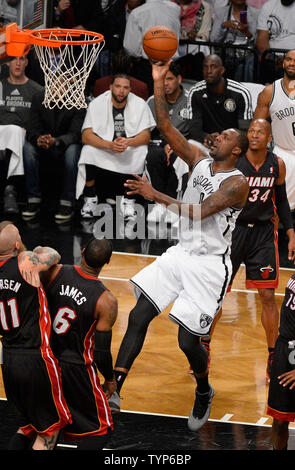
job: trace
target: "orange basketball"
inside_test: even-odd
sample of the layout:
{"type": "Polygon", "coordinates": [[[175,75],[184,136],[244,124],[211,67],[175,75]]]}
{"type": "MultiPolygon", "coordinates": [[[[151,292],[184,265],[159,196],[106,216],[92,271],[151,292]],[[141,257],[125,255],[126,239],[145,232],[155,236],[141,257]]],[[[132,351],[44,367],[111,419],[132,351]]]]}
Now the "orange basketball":
{"type": "Polygon", "coordinates": [[[165,26],[154,26],[146,31],[143,40],[143,48],[146,54],[150,60],[157,62],[166,62],[174,55],[177,50],[178,46],[178,40],[177,36],[173,30],[165,26]]]}

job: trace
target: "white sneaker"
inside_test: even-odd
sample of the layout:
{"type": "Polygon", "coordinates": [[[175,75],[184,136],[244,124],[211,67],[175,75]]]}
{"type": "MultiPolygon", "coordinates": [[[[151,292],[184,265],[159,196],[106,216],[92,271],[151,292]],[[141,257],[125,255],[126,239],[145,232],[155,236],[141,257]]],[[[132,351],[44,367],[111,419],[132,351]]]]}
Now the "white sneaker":
{"type": "Polygon", "coordinates": [[[168,209],[166,211],[166,216],[165,221],[168,225],[169,224],[173,225],[179,222],[179,215],[175,213],[168,209]]]}
{"type": "Polygon", "coordinates": [[[123,197],[122,196],[121,205],[121,209],[124,219],[129,220],[135,219],[136,218],[135,201],[134,199],[130,199],[123,197]]]}
{"type": "Polygon", "coordinates": [[[147,217],[147,221],[150,222],[160,222],[164,219],[166,214],[166,210],[165,206],[161,205],[162,204],[155,203],[153,206],[152,210],[148,213],[147,217]]]}
{"type": "Polygon", "coordinates": [[[84,204],[81,210],[82,219],[83,218],[91,218],[100,215],[98,209],[97,204],[98,206],[98,200],[97,196],[93,197],[84,197],[84,204]]]}
{"type": "Polygon", "coordinates": [[[209,384],[209,393],[200,394],[196,389],[196,396],[194,406],[189,417],[188,422],[188,428],[192,431],[197,431],[208,421],[210,414],[213,399],[214,395],[214,390],[209,384]]]}

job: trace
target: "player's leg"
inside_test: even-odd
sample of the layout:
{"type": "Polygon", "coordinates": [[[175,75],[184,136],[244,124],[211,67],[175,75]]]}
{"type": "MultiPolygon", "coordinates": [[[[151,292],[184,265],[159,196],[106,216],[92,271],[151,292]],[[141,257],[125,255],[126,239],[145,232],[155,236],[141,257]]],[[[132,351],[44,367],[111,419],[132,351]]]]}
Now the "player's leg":
{"type": "Polygon", "coordinates": [[[25,450],[29,449],[32,443],[32,440],[27,436],[23,433],[21,429],[17,429],[19,430],[13,435],[8,444],[8,450],[25,450]]]}
{"type": "Polygon", "coordinates": [[[77,446],[77,450],[99,450],[103,449],[106,443],[110,437],[110,431],[106,434],[94,436],[89,436],[79,441],[77,446]]]}
{"type": "Polygon", "coordinates": [[[275,344],[278,336],[279,320],[279,310],[275,298],[275,289],[259,288],[258,291],[260,298],[262,306],[261,319],[262,324],[265,331],[268,349],[269,355],[268,359],[267,374],[267,378],[269,379],[275,344]]]}
{"type": "Polygon", "coordinates": [[[276,450],[287,450],[288,441],[289,435],[289,422],[287,421],[280,421],[276,419],[273,419],[272,430],[272,437],[273,449],[276,450]]]}
{"type": "Polygon", "coordinates": [[[270,370],[273,359],[274,346],[278,336],[279,318],[279,312],[275,298],[275,290],[278,286],[279,274],[277,232],[275,231],[273,223],[270,222],[263,225],[258,225],[253,227],[250,233],[249,240],[249,251],[245,260],[246,268],[246,287],[251,289],[256,288],[258,291],[262,307],[261,316],[261,321],[265,331],[268,350],[269,355],[267,365],[266,377],[269,382],[270,370]]]}
{"type": "MultiPolygon", "coordinates": [[[[244,259],[245,253],[246,248],[247,250],[247,232],[248,228],[241,225],[237,225],[232,235],[231,259],[232,267],[232,273],[228,288],[228,292],[230,292],[233,281],[244,259]]],[[[209,355],[209,366],[211,361],[210,357],[211,347],[211,342],[216,326],[222,315],[222,308],[220,308],[219,312],[215,315],[212,326],[210,330],[210,338],[202,338],[202,342],[207,351],[209,355]]]]}
{"type": "MultiPolygon", "coordinates": [[[[141,351],[145,338],[149,324],[158,313],[153,304],[142,294],[141,294],[134,308],[131,310],[128,321],[128,326],[120,347],[114,369],[117,383],[117,392],[119,394],[128,373],[131,368],[134,361],[141,351]]],[[[112,396],[109,401],[110,406],[112,407],[112,396]]]]}
{"type": "Polygon", "coordinates": [[[56,432],[49,436],[37,435],[37,436],[32,447],[32,450],[54,450],[57,440],[60,431],[56,431],[56,432]]]}
{"type": "Polygon", "coordinates": [[[205,424],[209,417],[212,401],[214,394],[213,388],[212,388],[209,383],[208,354],[205,348],[202,344],[199,337],[190,333],[186,329],[181,326],[179,326],[178,338],[179,346],[186,356],[191,366],[197,382],[195,402],[188,422],[189,430],[196,431],[199,429],[205,424]]]}

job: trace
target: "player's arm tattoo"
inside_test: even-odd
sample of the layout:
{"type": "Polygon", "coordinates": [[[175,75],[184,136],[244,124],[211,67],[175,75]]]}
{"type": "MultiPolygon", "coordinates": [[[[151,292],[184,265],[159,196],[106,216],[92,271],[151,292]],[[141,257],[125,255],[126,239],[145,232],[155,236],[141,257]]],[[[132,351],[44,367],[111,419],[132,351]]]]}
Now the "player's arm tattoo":
{"type": "Polygon", "coordinates": [[[42,444],[44,448],[44,450],[53,450],[55,446],[56,440],[56,436],[54,435],[50,436],[40,436],[42,441],[42,444]]]}
{"type": "Polygon", "coordinates": [[[246,202],[249,190],[248,183],[244,176],[235,176],[230,178],[223,183],[219,190],[214,193],[204,200],[204,201],[201,205],[201,215],[202,219],[209,216],[219,212],[229,207],[234,207],[238,209],[243,208],[246,202]]]}
{"type": "Polygon", "coordinates": [[[46,249],[41,255],[31,251],[25,251],[20,253],[18,262],[20,271],[23,278],[30,284],[36,287],[40,286],[40,279],[39,275],[40,271],[44,271],[48,269],[55,264],[57,264],[60,259],[60,256],[57,251],[51,248],[46,249]]]}

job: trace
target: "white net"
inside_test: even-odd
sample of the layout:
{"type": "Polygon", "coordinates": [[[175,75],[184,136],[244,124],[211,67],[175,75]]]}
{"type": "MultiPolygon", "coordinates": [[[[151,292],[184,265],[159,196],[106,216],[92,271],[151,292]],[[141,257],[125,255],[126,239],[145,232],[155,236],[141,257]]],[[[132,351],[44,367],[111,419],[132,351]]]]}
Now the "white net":
{"type": "MultiPolygon", "coordinates": [[[[43,103],[45,107],[52,109],[56,107],[60,109],[65,108],[69,109],[76,108],[76,109],[87,108],[85,93],[86,82],[93,66],[97,59],[104,45],[104,41],[97,42],[85,32],[82,37],[73,36],[67,31],[62,39],[67,44],[63,44],[59,47],[54,47],[46,45],[34,45],[41,67],[44,73],[45,85],[45,95],[43,103]]],[[[58,37],[53,29],[47,39],[54,40],[60,40],[60,33],[58,37]]],[[[34,34],[37,38],[38,31],[34,34]]]]}

